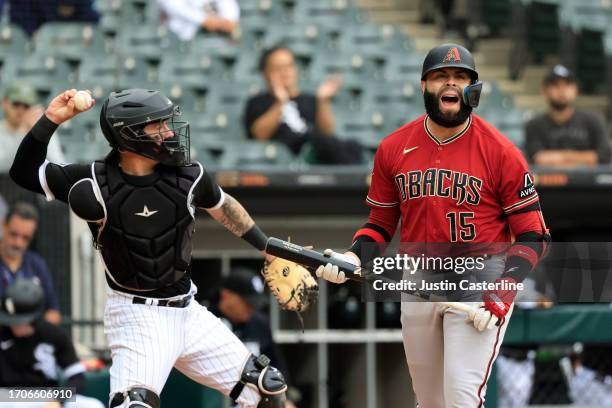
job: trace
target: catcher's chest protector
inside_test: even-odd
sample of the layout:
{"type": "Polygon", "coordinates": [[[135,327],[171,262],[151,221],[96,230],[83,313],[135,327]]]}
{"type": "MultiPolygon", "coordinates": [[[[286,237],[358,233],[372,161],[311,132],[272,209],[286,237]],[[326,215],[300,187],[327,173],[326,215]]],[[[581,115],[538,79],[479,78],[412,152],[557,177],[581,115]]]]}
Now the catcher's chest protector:
{"type": "Polygon", "coordinates": [[[191,194],[193,187],[203,172],[200,166],[170,167],[159,165],[159,176],[156,180],[136,185],[126,181],[117,165],[112,163],[96,162],[93,170],[96,182],[101,193],[106,212],[105,222],[94,231],[94,238],[103,258],[107,271],[118,285],[131,289],[144,290],[156,289],[170,285],[180,279],[187,271],[191,258],[191,240],[195,224],[191,202],[191,194]]]}

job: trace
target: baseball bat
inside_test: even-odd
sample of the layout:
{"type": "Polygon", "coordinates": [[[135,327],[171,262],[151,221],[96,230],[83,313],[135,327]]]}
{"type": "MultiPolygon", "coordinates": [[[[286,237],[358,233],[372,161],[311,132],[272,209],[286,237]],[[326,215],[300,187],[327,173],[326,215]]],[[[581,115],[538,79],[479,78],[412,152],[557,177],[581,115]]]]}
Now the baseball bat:
{"type": "Polygon", "coordinates": [[[361,267],[352,264],[338,259],[326,256],[324,254],[278,238],[272,237],[268,239],[265,250],[268,254],[292,261],[311,269],[315,269],[322,265],[329,263],[336,266],[345,273],[346,277],[351,280],[362,282],[365,280],[362,275],[361,267]]]}
{"type": "Polygon", "coordinates": [[[469,305],[464,303],[458,302],[437,302],[440,304],[447,307],[454,309],[458,311],[464,312],[468,315],[474,309],[469,305]]]}
{"type": "MultiPolygon", "coordinates": [[[[278,238],[272,237],[268,239],[265,250],[268,254],[298,263],[310,269],[315,269],[322,265],[329,263],[336,266],[342,271],[344,271],[346,277],[351,280],[363,283],[371,280],[378,279],[392,283],[398,282],[380,275],[376,275],[367,270],[353,264],[334,258],[326,256],[324,254],[278,238]]],[[[466,313],[471,312],[471,307],[466,304],[458,302],[438,302],[444,305],[466,313]]],[[[422,298],[426,300],[431,300],[428,293],[418,291],[402,290],[403,293],[414,295],[422,298]]]]}

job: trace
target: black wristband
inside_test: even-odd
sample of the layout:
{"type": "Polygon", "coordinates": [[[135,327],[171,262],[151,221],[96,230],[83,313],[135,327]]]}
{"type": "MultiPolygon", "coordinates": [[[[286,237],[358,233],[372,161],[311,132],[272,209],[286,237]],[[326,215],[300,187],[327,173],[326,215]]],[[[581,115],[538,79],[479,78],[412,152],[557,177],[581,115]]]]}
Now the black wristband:
{"type": "Polygon", "coordinates": [[[246,241],[254,247],[261,251],[265,250],[268,238],[261,230],[257,225],[253,225],[245,234],[240,237],[246,241]]]}
{"type": "Polygon", "coordinates": [[[510,256],[506,261],[505,270],[500,278],[510,278],[514,279],[518,283],[523,282],[533,268],[533,265],[526,259],[519,256],[510,256]]]}
{"type": "Polygon", "coordinates": [[[43,114],[42,116],[32,128],[30,132],[34,138],[40,142],[48,143],[54,133],[59,125],[56,124],[49,119],[43,114]]]}

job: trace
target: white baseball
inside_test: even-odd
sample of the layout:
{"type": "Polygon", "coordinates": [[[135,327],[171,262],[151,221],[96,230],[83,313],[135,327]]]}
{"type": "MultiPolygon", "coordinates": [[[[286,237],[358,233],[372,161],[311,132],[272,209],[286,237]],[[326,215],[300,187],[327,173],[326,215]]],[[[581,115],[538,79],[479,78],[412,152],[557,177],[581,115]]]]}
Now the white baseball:
{"type": "Polygon", "coordinates": [[[79,110],[83,111],[86,110],[91,106],[92,102],[92,98],[90,94],[86,91],[80,90],[74,95],[72,99],[74,102],[75,107],[79,110]]]}

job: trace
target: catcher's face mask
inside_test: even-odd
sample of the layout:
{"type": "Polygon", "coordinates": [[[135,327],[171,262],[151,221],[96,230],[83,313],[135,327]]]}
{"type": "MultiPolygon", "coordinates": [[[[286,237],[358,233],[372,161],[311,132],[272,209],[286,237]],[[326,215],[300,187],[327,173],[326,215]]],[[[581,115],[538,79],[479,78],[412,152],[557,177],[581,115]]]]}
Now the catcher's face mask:
{"type": "Polygon", "coordinates": [[[190,163],[190,127],[188,122],[184,121],[178,121],[177,119],[181,114],[178,106],[171,115],[123,127],[120,133],[128,150],[132,151],[142,156],[150,158],[166,165],[177,166],[185,165],[190,163]]]}

